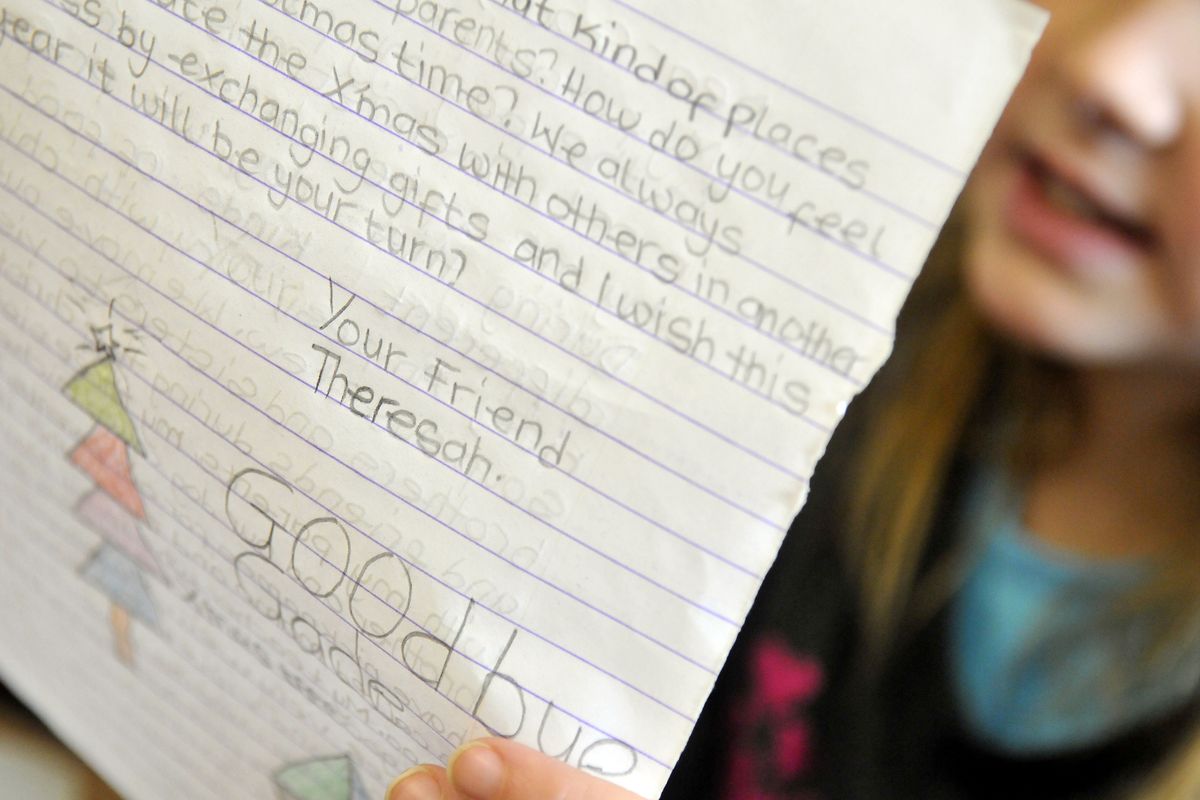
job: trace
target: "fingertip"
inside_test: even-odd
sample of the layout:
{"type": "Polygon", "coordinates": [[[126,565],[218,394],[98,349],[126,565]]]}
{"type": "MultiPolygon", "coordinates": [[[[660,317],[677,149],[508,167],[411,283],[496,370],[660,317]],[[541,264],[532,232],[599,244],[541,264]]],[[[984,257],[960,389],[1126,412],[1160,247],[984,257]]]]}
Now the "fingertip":
{"type": "Polygon", "coordinates": [[[393,781],[385,796],[385,800],[441,800],[442,794],[441,789],[436,777],[430,769],[423,765],[418,765],[407,770],[393,781]]]}
{"type": "Polygon", "coordinates": [[[495,800],[502,797],[506,778],[505,764],[500,754],[485,740],[478,740],[469,743],[458,749],[452,756],[447,767],[449,782],[456,791],[471,800],[495,800]]]}

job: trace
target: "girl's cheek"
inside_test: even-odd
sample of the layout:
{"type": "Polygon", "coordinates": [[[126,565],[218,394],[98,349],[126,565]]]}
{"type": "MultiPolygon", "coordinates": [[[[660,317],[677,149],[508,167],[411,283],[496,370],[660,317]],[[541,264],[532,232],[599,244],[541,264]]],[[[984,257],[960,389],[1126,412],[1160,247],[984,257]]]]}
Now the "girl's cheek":
{"type": "Polygon", "coordinates": [[[1190,192],[1176,195],[1164,201],[1164,206],[1170,210],[1165,214],[1161,230],[1164,241],[1162,252],[1162,295],[1165,303],[1182,328],[1189,329],[1200,341],[1200,184],[1190,192]]]}

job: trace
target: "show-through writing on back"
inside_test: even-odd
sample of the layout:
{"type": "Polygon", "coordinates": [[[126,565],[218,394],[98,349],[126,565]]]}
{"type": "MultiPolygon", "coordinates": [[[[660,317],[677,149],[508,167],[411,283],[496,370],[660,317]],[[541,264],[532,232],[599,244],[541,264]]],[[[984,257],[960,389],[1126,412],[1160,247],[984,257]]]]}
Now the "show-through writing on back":
{"type": "Polygon", "coordinates": [[[514,738],[652,798],[665,785],[838,419],[890,353],[895,316],[1041,31],[1042,13],[1018,0],[712,4],[681,9],[663,0],[5,0],[0,6],[0,367],[11,399],[2,422],[3,490],[13,507],[3,527],[0,663],[5,680],[129,797],[260,797],[333,800],[379,795],[394,774],[486,733],[514,738]]]}

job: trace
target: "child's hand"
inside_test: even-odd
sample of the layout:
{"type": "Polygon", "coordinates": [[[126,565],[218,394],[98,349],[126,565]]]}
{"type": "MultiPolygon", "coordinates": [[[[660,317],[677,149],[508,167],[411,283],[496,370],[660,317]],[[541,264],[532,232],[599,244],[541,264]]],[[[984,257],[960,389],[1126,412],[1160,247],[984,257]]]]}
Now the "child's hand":
{"type": "Polygon", "coordinates": [[[405,772],[388,791],[387,800],[642,800],[634,794],[519,744],[504,739],[492,738],[469,743],[456,752],[445,769],[438,766],[424,765],[405,772]]]}

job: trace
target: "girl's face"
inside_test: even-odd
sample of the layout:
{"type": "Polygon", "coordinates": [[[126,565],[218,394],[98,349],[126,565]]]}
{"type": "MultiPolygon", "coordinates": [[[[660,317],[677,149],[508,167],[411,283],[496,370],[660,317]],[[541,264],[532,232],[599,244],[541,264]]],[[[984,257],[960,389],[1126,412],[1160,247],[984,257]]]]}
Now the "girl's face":
{"type": "Polygon", "coordinates": [[[1051,356],[1080,365],[1150,364],[1200,369],[1200,0],[1043,0],[1053,17],[1027,74],[981,160],[967,192],[966,280],[972,298],[994,324],[1015,338],[1051,356]]]}

